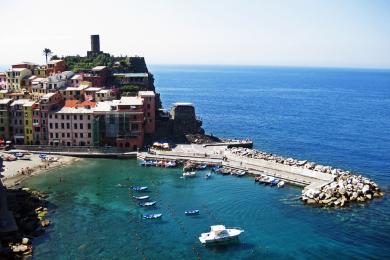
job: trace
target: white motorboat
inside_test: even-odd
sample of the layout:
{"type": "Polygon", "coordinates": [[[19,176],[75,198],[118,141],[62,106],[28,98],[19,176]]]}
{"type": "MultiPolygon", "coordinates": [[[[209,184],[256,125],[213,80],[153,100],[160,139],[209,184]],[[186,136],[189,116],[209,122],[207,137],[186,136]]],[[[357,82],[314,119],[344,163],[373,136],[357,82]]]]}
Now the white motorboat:
{"type": "Polygon", "coordinates": [[[196,176],[196,172],[194,171],[192,172],[185,172],[183,173],[183,177],[195,177],[196,176]]]}
{"type": "Polygon", "coordinates": [[[230,241],[238,238],[239,235],[245,231],[239,228],[227,228],[223,225],[214,225],[212,226],[211,227],[211,231],[207,233],[202,233],[199,239],[202,244],[207,244],[230,241]]]}

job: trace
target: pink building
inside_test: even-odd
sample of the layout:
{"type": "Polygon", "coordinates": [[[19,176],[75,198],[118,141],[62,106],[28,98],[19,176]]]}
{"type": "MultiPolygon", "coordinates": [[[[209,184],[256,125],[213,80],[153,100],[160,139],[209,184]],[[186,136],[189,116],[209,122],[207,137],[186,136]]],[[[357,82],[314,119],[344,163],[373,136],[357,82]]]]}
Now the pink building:
{"type": "Polygon", "coordinates": [[[34,144],[49,144],[48,119],[49,115],[52,111],[60,108],[63,104],[63,99],[60,93],[49,93],[41,97],[39,101],[38,108],[33,110],[33,120],[34,144]]]}
{"type": "Polygon", "coordinates": [[[2,90],[6,89],[7,84],[5,83],[7,82],[6,77],[6,73],[2,72],[0,72],[0,90],[2,90]]]}
{"type": "Polygon", "coordinates": [[[49,135],[49,145],[72,146],[89,146],[93,144],[92,133],[93,107],[97,104],[93,102],[82,102],[76,101],[72,102],[68,101],[62,109],[49,113],[48,123],[49,135]]]}
{"type": "Polygon", "coordinates": [[[155,125],[156,104],[155,103],[155,93],[152,91],[139,91],[138,96],[142,98],[143,100],[143,105],[145,128],[145,134],[153,134],[155,131],[156,126],[155,125]]]}

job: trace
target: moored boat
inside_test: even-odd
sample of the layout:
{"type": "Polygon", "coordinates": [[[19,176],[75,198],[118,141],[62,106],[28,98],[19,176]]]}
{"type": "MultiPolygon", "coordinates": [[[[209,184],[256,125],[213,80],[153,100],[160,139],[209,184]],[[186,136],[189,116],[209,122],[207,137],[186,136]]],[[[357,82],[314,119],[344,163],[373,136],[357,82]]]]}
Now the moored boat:
{"type": "Polygon", "coordinates": [[[278,188],[280,188],[284,187],[285,183],[284,181],[279,181],[279,183],[277,185],[278,188]]]}
{"type": "Polygon", "coordinates": [[[183,177],[195,177],[196,176],[196,172],[194,171],[192,172],[185,172],[183,173],[183,177]]]}
{"type": "Polygon", "coordinates": [[[211,177],[211,173],[207,173],[205,176],[205,179],[210,179],[211,177]]]}
{"type": "Polygon", "coordinates": [[[193,209],[195,210],[189,210],[185,211],[185,215],[195,215],[199,214],[199,210],[197,209],[193,209]]]}
{"type": "Polygon", "coordinates": [[[145,191],[149,188],[146,186],[131,186],[130,189],[132,189],[134,191],[145,191]]]}
{"type": "Polygon", "coordinates": [[[149,202],[139,203],[139,206],[144,207],[150,207],[155,205],[156,203],[156,201],[153,201],[149,202]]]}
{"type": "Polygon", "coordinates": [[[162,217],[162,214],[160,213],[156,213],[158,214],[144,214],[142,217],[145,219],[157,219],[162,217]]]}
{"type": "Polygon", "coordinates": [[[202,233],[199,239],[202,244],[209,244],[223,242],[231,241],[238,238],[239,235],[245,231],[239,228],[227,228],[223,225],[212,225],[211,228],[210,232],[206,233],[202,233]]]}
{"type": "Polygon", "coordinates": [[[144,200],[149,199],[149,196],[133,196],[134,199],[140,200],[144,200]]]}

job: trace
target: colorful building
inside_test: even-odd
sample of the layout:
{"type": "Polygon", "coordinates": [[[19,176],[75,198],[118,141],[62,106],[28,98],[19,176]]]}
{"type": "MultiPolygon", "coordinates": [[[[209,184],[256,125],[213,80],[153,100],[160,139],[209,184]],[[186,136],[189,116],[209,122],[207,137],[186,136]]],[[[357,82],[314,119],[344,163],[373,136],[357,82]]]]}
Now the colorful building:
{"type": "Polygon", "coordinates": [[[93,87],[103,87],[106,83],[109,73],[108,68],[105,66],[96,66],[98,67],[94,67],[89,73],[84,73],[83,76],[83,80],[86,81],[91,82],[93,87]]]}
{"type": "Polygon", "coordinates": [[[26,99],[20,99],[13,101],[10,106],[11,123],[10,125],[12,129],[12,133],[15,145],[16,144],[24,144],[24,130],[25,124],[24,120],[25,118],[23,106],[27,103],[32,101],[26,99]]]}
{"type": "Polygon", "coordinates": [[[21,91],[23,87],[23,79],[26,77],[30,76],[32,73],[30,69],[24,68],[12,68],[6,72],[7,82],[7,87],[10,91],[17,92],[21,91]]]}
{"type": "Polygon", "coordinates": [[[65,65],[65,61],[63,60],[52,60],[47,63],[46,72],[45,71],[46,76],[50,76],[59,73],[64,72],[66,67],[65,65]]]}
{"type": "Polygon", "coordinates": [[[144,123],[145,121],[145,134],[153,134],[155,133],[156,125],[155,127],[156,119],[156,110],[155,93],[152,91],[139,91],[137,95],[143,99],[144,123]]]}
{"type": "Polygon", "coordinates": [[[12,102],[12,99],[0,99],[0,138],[7,140],[10,140],[11,138],[10,127],[10,106],[12,102]]]}
{"type": "Polygon", "coordinates": [[[2,72],[0,72],[0,90],[4,90],[7,89],[7,78],[6,73],[2,72]]]}
{"type": "Polygon", "coordinates": [[[97,104],[94,102],[88,102],[72,101],[72,100],[66,102],[63,108],[56,111],[49,113],[48,124],[49,122],[49,145],[60,146],[92,146],[92,131],[93,107],[97,104]]]}
{"type": "Polygon", "coordinates": [[[38,106],[38,105],[35,101],[31,101],[31,99],[29,102],[25,102],[23,105],[24,117],[24,144],[29,145],[30,145],[34,144],[33,125],[33,112],[38,106]]]}
{"type": "Polygon", "coordinates": [[[45,145],[49,143],[48,121],[49,113],[62,107],[64,103],[64,101],[60,93],[56,92],[57,93],[48,93],[41,97],[38,103],[38,107],[33,109],[33,133],[34,137],[33,140],[34,144],[38,144],[45,145]]]}
{"type": "Polygon", "coordinates": [[[143,99],[139,97],[123,97],[119,100],[108,101],[102,102],[98,102],[94,110],[93,131],[93,141],[94,145],[109,145],[136,150],[143,146],[144,134],[144,122],[143,99]]]}

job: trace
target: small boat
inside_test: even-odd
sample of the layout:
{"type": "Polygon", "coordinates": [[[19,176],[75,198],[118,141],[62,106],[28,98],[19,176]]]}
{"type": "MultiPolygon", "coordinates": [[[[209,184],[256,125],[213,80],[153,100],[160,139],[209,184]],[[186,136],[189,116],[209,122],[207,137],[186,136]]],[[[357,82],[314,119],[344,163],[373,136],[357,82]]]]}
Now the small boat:
{"type": "Polygon", "coordinates": [[[245,175],[246,173],[246,171],[242,170],[238,171],[237,171],[235,175],[239,177],[241,177],[245,175]]]}
{"type": "Polygon", "coordinates": [[[16,152],[15,155],[17,158],[20,158],[24,156],[24,153],[20,152],[16,152]]]}
{"type": "Polygon", "coordinates": [[[183,177],[195,177],[196,176],[196,172],[194,171],[192,172],[185,172],[183,173],[183,177]]]}
{"type": "Polygon", "coordinates": [[[157,219],[162,217],[162,214],[160,213],[156,214],[144,214],[142,217],[145,219],[157,219]]]}
{"type": "Polygon", "coordinates": [[[40,153],[42,154],[39,154],[39,158],[42,158],[40,159],[45,158],[48,156],[48,155],[44,153],[40,153]]]}
{"type": "Polygon", "coordinates": [[[238,238],[239,235],[245,231],[239,228],[227,228],[223,225],[214,225],[212,226],[211,227],[211,231],[207,233],[202,233],[199,239],[202,244],[210,244],[214,243],[231,241],[238,238]]]}
{"type": "Polygon", "coordinates": [[[148,167],[153,165],[152,161],[148,160],[141,160],[140,163],[141,166],[148,167]]]}
{"type": "Polygon", "coordinates": [[[277,179],[275,179],[271,181],[270,184],[272,186],[276,186],[279,182],[279,180],[277,179]]]}
{"type": "Polygon", "coordinates": [[[207,173],[205,176],[205,179],[210,179],[211,177],[211,173],[207,173]]]}
{"type": "Polygon", "coordinates": [[[221,166],[215,166],[213,167],[212,167],[211,171],[214,172],[220,172],[222,168],[221,166]]]}
{"type": "Polygon", "coordinates": [[[207,167],[207,165],[203,164],[201,165],[197,165],[197,169],[202,170],[206,169],[207,167]]]}
{"type": "Polygon", "coordinates": [[[145,191],[149,188],[146,186],[131,186],[130,189],[132,189],[134,191],[145,191]]]}
{"type": "Polygon", "coordinates": [[[139,203],[139,206],[144,207],[150,207],[155,205],[156,203],[156,201],[151,201],[153,202],[149,202],[139,203]]]}
{"type": "Polygon", "coordinates": [[[195,209],[196,210],[189,210],[185,211],[185,215],[195,215],[199,214],[199,210],[195,209]]]}
{"type": "Polygon", "coordinates": [[[277,185],[278,188],[280,188],[284,187],[285,183],[284,181],[279,181],[279,183],[277,185]]]}
{"type": "Polygon", "coordinates": [[[174,161],[170,161],[166,163],[165,164],[165,168],[172,168],[176,167],[176,162],[174,161]]]}
{"type": "Polygon", "coordinates": [[[149,196],[133,196],[134,199],[140,200],[144,200],[149,199],[149,196]]]}

